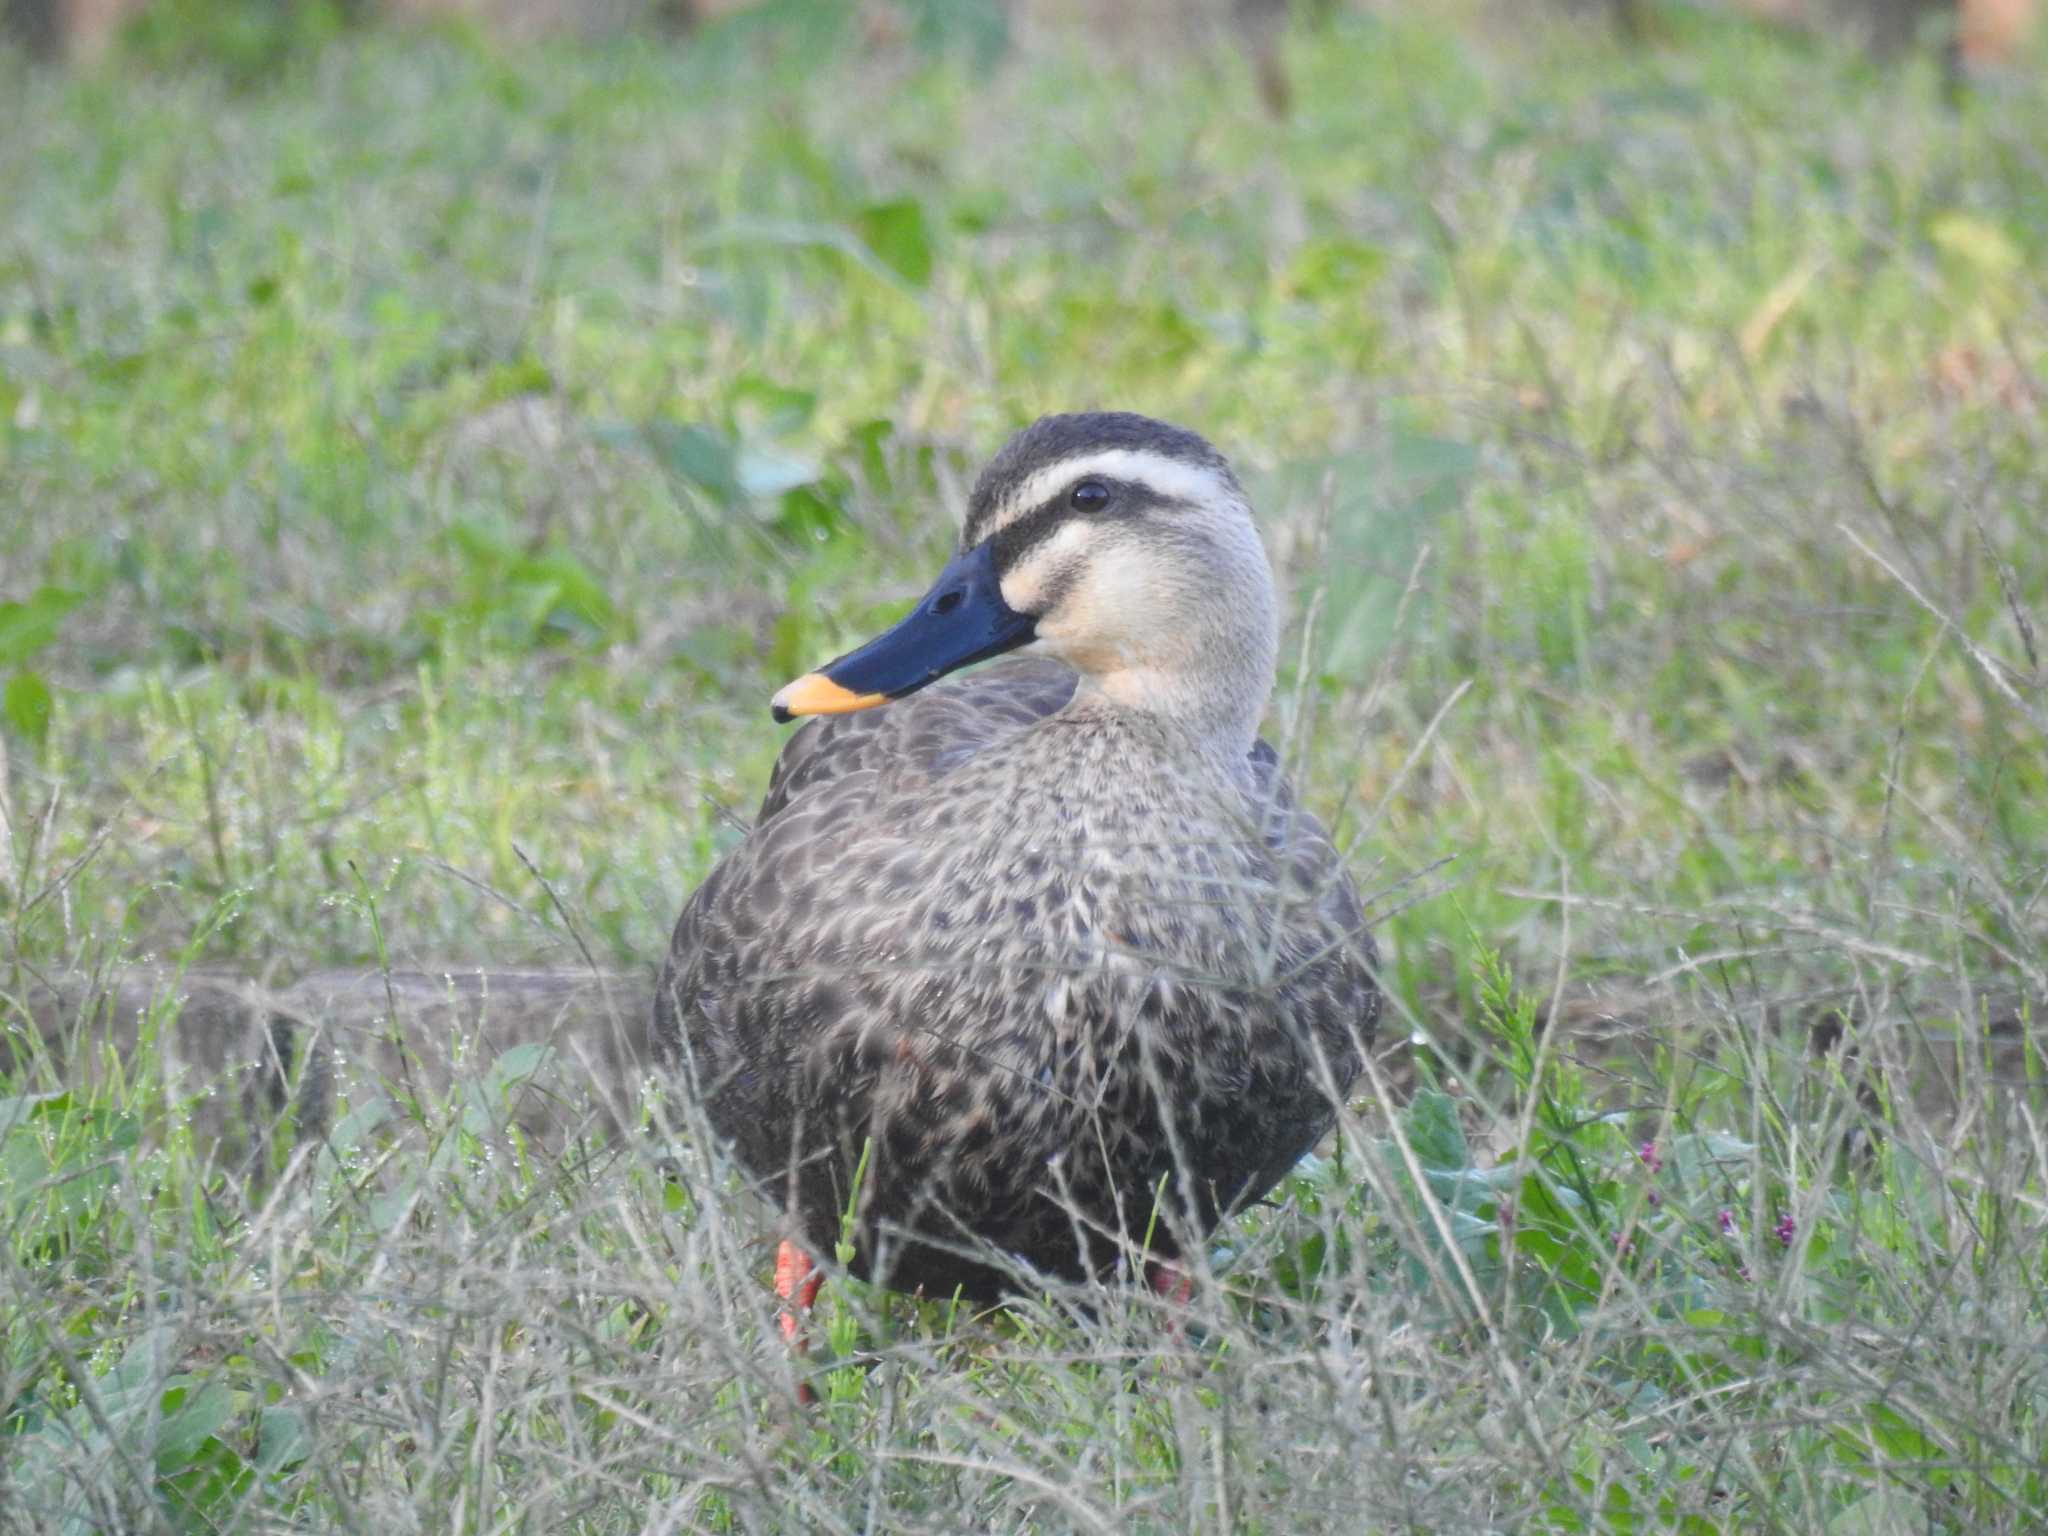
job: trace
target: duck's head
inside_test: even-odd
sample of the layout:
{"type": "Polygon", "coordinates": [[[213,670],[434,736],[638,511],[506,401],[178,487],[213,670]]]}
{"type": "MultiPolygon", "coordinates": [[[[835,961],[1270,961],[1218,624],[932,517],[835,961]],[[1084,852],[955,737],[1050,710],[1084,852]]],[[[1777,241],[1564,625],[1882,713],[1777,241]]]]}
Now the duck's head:
{"type": "Polygon", "coordinates": [[[959,552],[908,616],[878,638],[783,687],[771,704],[776,718],[858,711],[910,694],[960,667],[1025,647],[1060,658],[1080,674],[1082,689],[1123,710],[1154,715],[1240,749],[1249,747],[1272,685],[1277,640],[1273,577],[1243,492],[1225,459],[1198,434],[1129,412],[1045,416],[1013,438],[984,469],[972,491],[959,552]]]}

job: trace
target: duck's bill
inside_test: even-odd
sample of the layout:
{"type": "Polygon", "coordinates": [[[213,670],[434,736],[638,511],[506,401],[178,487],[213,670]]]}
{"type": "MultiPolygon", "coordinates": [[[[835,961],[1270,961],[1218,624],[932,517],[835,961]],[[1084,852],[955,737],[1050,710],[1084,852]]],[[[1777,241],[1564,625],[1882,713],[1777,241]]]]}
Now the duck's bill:
{"type": "Polygon", "coordinates": [[[1035,618],[1012,609],[1004,602],[990,547],[985,544],[956,556],[927,593],[903,620],[867,644],[786,685],[772,698],[771,709],[778,722],[804,715],[851,713],[905,696],[962,667],[1016,649],[1035,638],[1035,618]]]}

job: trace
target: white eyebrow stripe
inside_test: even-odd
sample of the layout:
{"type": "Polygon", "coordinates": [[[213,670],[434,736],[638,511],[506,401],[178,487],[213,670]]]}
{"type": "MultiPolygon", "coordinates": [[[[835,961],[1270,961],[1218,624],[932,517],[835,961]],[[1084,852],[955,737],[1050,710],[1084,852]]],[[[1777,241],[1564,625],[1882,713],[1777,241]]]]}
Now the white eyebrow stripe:
{"type": "Polygon", "coordinates": [[[1220,471],[1145,449],[1111,449],[1059,461],[1035,472],[1012,493],[999,519],[988,529],[992,533],[1022,513],[1035,509],[1063,488],[1090,475],[1142,484],[1169,500],[1200,501],[1214,498],[1226,489],[1220,471]]]}

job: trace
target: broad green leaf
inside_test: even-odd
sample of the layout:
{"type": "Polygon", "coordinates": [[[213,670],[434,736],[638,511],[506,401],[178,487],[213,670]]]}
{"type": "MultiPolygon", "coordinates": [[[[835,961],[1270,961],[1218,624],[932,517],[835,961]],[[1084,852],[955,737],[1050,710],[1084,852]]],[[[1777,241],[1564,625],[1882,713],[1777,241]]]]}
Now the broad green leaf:
{"type": "Polygon", "coordinates": [[[905,198],[871,205],[857,214],[854,227],[865,245],[883,265],[913,286],[922,288],[929,283],[933,261],[930,237],[922,204],[905,198]]]}
{"type": "Polygon", "coordinates": [[[499,1096],[541,1072],[554,1061],[557,1055],[555,1048],[541,1042],[530,1042],[507,1049],[493,1062],[486,1078],[487,1091],[499,1096]]]}
{"type": "Polygon", "coordinates": [[[642,438],[664,467],[725,507],[735,505],[745,493],[738,476],[733,447],[721,436],[701,425],[660,420],[647,423],[641,429],[642,438]]]}
{"type": "Polygon", "coordinates": [[[355,1107],[334,1126],[325,1139],[324,1151],[334,1158],[344,1158],[368,1141],[372,1135],[398,1116],[397,1106],[385,1097],[376,1096],[355,1107]]]}
{"type": "Polygon", "coordinates": [[[168,1322],[158,1324],[139,1335],[110,1370],[94,1384],[101,1408],[112,1425],[118,1428],[153,1401],[174,1357],[177,1327],[168,1322]]]}
{"type": "Polygon", "coordinates": [[[239,1525],[229,1515],[246,1501],[258,1474],[233,1448],[219,1438],[209,1438],[183,1470],[163,1477],[160,1487],[165,1505],[183,1515],[178,1528],[198,1532],[213,1532],[239,1525]]]}
{"type": "Polygon", "coordinates": [[[815,413],[817,398],[816,391],[788,387],[762,377],[749,375],[734,383],[731,393],[733,412],[741,431],[771,437],[782,437],[802,430],[809,425],[815,413]]]}
{"type": "Polygon", "coordinates": [[[16,666],[54,641],[63,618],[82,601],[81,594],[61,588],[45,585],[24,602],[0,602],[0,668],[16,666]]]}
{"type": "Polygon", "coordinates": [[[898,9],[910,19],[913,39],[927,55],[963,50],[977,69],[985,71],[993,67],[1010,43],[1009,7],[1001,0],[898,0],[898,9]]]}
{"type": "Polygon", "coordinates": [[[1929,1513],[1922,1499],[1902,1490],[1881,1488],[1859,1498],[1830,1519],[1825,1529],[1826,1536],[1910,1536],[1941,1527],[1929,1524],[1929,1513]]]}
{"type": "Polygon", "coordinates": [[[40,749],[47,738],[52,702],[49,686],[38,674],[30,671],[19,671],[9,678],[0,694],[0,711],[12,729],[40,749]]]}
{"type": "Polygon", "coordinates": [[[1405,1118],[1405,1130],[1418,1159],[1424,1168],[1435,1170],[1463,1170],[1470,1165],[1469,1150],[1458,1116],[1456,1101],[1439,1090],[1425,1089],[1417,1093],[1405,1118]]]}
{"type": "Polygon", "coordinates": [[[70,1104],[73,1094],[68,1090],[36,1093],[0,1098],[0,1134],[31,1118],[60,1112],[70,1104]]]}
{"type": "Polygon", "coordinates": [[[555,551],[522,559],[509,574],[510,593],[524,599],[533,629],[585,627],[595,639],[611,629],[616,611],[609,595],[589,569],[567,551],[555,551]]]}
{"type": "Polygon", "coordinates": [[[185,1467],[199,1455],[207,1440],[215,1436],[235,1410],[235,1393],[223,1383],[213,1382],[194,1390],[186,1385],[173,1385],[163,1394],[163,1416],[158,1431],[155,1452],[158,1471],[166,1476],[185,1467]]]}
{"type": "Polygon", "coordinates": [[[312,1436],[303,1411],[295,1406],[270,1406],[261,1410],[258,1417],[258,1446],[255,1461],[258,1468],[267,1473],[275,1473],[305,1460],[313,1448],[312,1436]]]}
{"type": "Polygon", "coordinates": [[[761,499],[778,497],[796,488],[810,484],[818,478],[818,466],[809,460],[771,448],[748,446],[739,451],[734,466],[738,483],[748,496],[761,499]]]}

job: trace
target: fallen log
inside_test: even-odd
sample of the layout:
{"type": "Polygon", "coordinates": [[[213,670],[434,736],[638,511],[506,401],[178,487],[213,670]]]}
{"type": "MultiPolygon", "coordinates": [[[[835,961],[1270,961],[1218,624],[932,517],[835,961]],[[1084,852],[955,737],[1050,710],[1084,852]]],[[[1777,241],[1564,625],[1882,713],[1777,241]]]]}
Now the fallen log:
{"type": "Polygon", "coordinates": [[[382,1101],[395,1112],[378,1118],[383,1125],[429,1125],[451,1104],[465,1127],[497,1140],[515,1128],[530,1144],[552,1149],[584,1131],[607,1137],[637,1121],[649,1064],[652,977],[646,974],[493,970],[472,966],[319,972],[279,989],[222,970],[138,964],[98,973],[0,978],[0,1069],[30,1093],[99,1088],[149,1075],[205,1160],[259,1177],[270,1165],[272,1152],[326,1141],[341,1115],[382,1101]]]}

